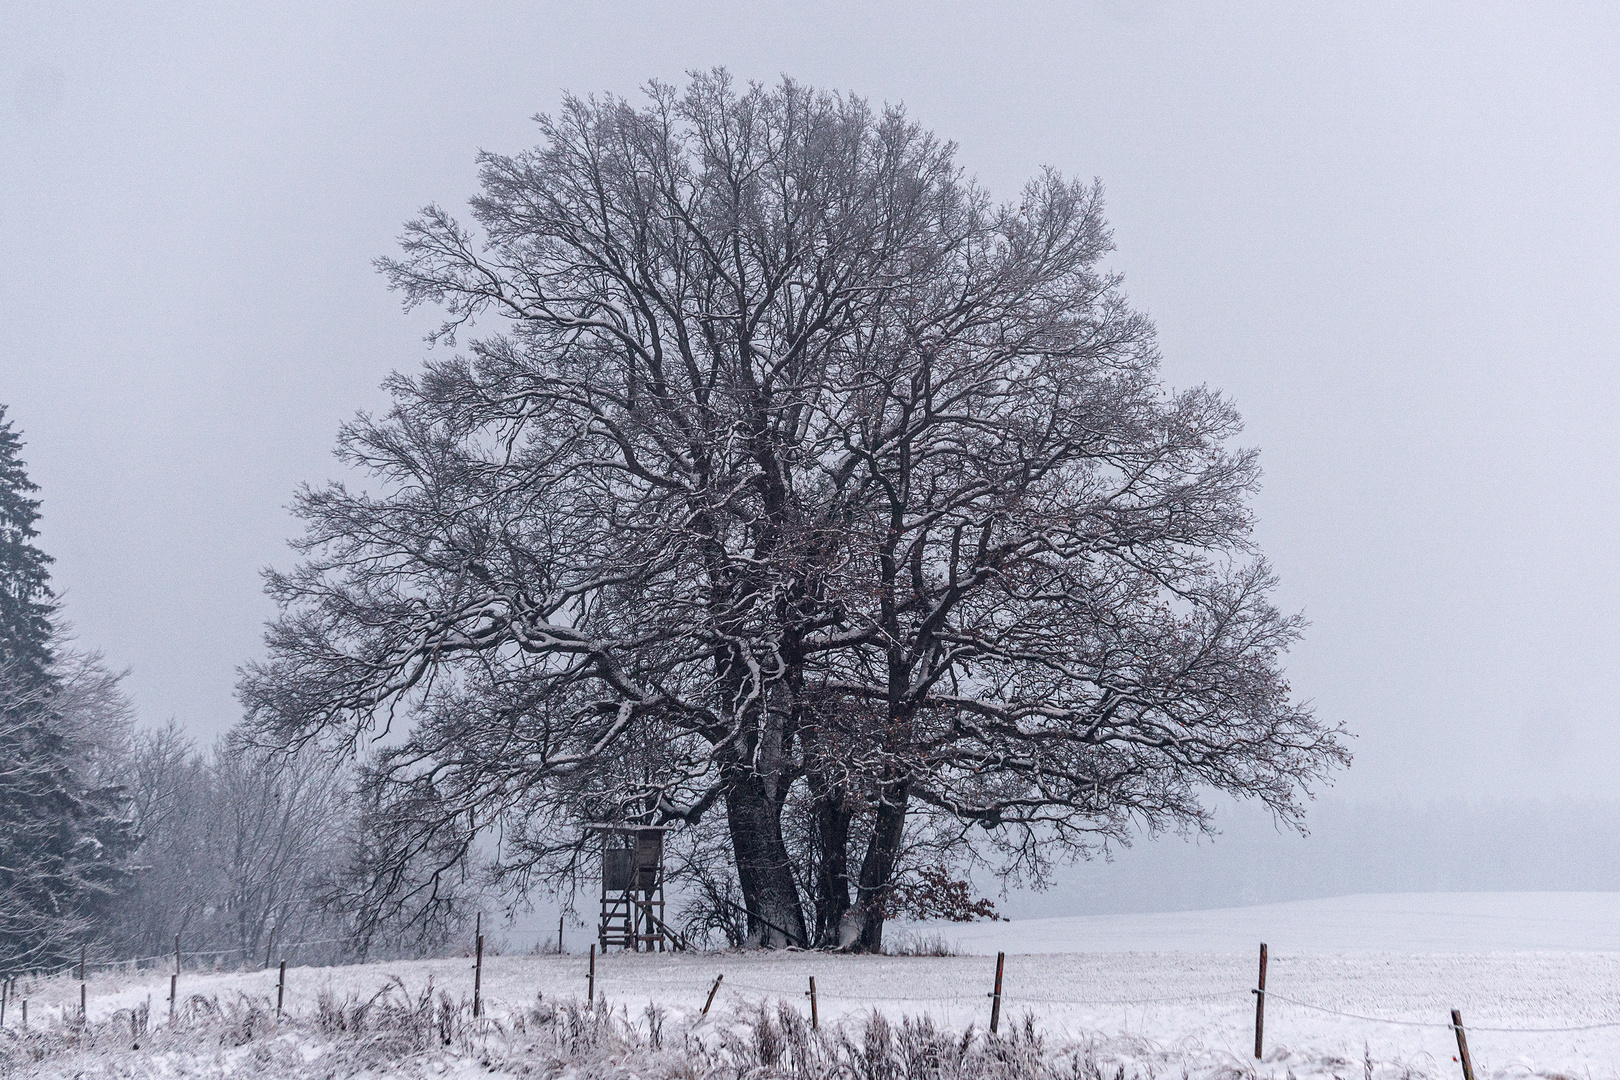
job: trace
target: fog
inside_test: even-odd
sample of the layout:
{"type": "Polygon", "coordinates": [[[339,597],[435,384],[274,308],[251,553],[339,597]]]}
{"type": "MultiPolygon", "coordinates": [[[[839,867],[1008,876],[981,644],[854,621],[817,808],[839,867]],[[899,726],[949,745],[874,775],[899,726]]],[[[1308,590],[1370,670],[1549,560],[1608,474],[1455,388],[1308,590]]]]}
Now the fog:
{"type": "Polygon", "coordinates": [[[1611,800],[1491,798],[1476,801],[1397,796],[1359,803],[1328,795],[1313,806],[1308,837],[1279,829],[1262,810],[1217,803],[1222,831],[1215,837],[1163,837],[1059,869],[1046,889],[1010,888],[1001,893],[992,879],[981,879],[981,890],[996,899],[1000,913],[1016,918],[1152,911],[1201,910],[1366,893],[1439,892],[1620,891],[1620,805],[1611,800]]]}
{"type": "Polygon", "coordinates": [[[635,95],[643,81],[719,64],[753,80],[782,75],[895,103],[958,145],[964,169],[1005,198],[1043,164],[1104,182],[1128,293],[1159,325],[1169,382],[1220,386],[1239,403],[1267,471],[1257,538],[1283,579],[1281,602],[1311,621],[1288,666],[1297,692],[1354,734],[1355,763],[1326,795],[1309,841],[1276,836],[1268,820],[1234,811],[1223,843],[1146,845],[1068,876],[1064,890],[1012,901],[1022,913],[1281,899],[1371,888],[1614,888],[1615,851],[1584,846],[1620,817],[1606,800],[1620,774],[1615,697],[1620,389],[1619,14],[1611,5],[1389,4],[618,4],[31,4],[0,0],[0,388],[44,496],[43,541],[80,640],[132,669],[129,686],[149,723],[175,717],[206,739],[235,721],[235,667],[260,653],[262,566],[288,566],[292,491],[336,474],[329,448],[346,416],[385,404],[378,383],[421,362],[429,313],[405,316],[371,267],[420,204],[461,205],[473,190],[477,150],[513,151],[534,141],[531,114],[555,109],[564,90],[635,95]],[[1492,852],[1540,847],[1535,854],[1482,867],[1492,852]]]}

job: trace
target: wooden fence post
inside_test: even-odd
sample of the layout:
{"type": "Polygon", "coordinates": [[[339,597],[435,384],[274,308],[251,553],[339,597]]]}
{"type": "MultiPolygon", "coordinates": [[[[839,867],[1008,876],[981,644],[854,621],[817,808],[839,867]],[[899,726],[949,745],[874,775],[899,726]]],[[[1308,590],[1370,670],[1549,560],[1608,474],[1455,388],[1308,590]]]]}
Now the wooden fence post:
{"type": "Polygon", "coordinates": [[[8,992],[10,987],[10,979],[0,978],[0,1028],[3,1028],[7,1001],[8,992]]]}
{"type": "Polygon", "coordinates": [[[596,951],[596,945],[592,944],[590,948],[588,975],[588,1005],[594,1009],[595,995],[596,951]]]}
{"type": "Polygon", "coordinates": [[[21,1003],[21,1026],[24,1031],[28,1026],[28,999],[24,998],[21,1003]]]}
{"type": "Polygon", "coordinates": [[[80,1020],[82,1024],[87,1021],[86,948],[85,944],[81,944],[81,953],[79,969],[81,997],[80,1020]]]}
{"type": "Polygon", "coordinates": [[[813,1030],[819,1030],[819,1022],[817,994],[815,976],[809,976],[809,985],[808,996],[810,1000],[811,1022],[813,1030]]]}
{"type": "Polygon", "coordinates": [[[175,934],[175,970],[171,977],[171,985],[169,999],[169,1019],[172,1026],[174,1021],[177,1003],[177,983],[181,968],[180,934],[175,934]]]}
{"type": "Polygon", "coordinates": [[[264,970],[268,970],[270,965],[275,938],[275,927],[272,925],[269,930],[269,934],[264,965],[264,970]]]}
{"type": "Polygon", "coordinates": [[[476,937],[475,976],[473,1003],[473,1015],[476,1019],[481,1016],[481,975],[484,941],[484,936],[480,933],[476,937]]]}
{"type": "Polygon", "coordinates": [[[1005,952],[998,952],[994,988],[992,995],[992,1007],[990,1023],[990,1030],[993,1035],[998,1031],[1002,994],[1005,952]]]}
{"type": "Polygon", "coordinates": [[[559,915],[558,955],[564,955],[564,916],[559,915]]]}
{"type": "Polygon", "coordinates": [[[1464,1080],[1475,1080],[1463,1025],[1459,1010],[1453,1008],[1451,1012],[1452,1022],[1456,1037],[1464,1080]]]}
{"type": "Polygon", "coordinates": [[[286,977],[286,959],[281,959],[279,966],[279,972],[276,1013],[278,1017],[282,1014],[283,1008],[286,977]]]}
{"type": "Polygon", "coordinates": [[[1257,1060],[1261,1059],[1263,1048],[1263,1031],[1265,992],[1268,954],[1266,943],[1261,943],[1260,948],[1258,986],[1255,992],[1256,996],[1255,1036],[1254,1055],[1257,1060]]]}
{"type": "Polygon", "coordinates": [[[723,973],[716,976],[717,977],[708,995],[700,1016],[706,1016],[719,989],[723,978],[723,973]]]}

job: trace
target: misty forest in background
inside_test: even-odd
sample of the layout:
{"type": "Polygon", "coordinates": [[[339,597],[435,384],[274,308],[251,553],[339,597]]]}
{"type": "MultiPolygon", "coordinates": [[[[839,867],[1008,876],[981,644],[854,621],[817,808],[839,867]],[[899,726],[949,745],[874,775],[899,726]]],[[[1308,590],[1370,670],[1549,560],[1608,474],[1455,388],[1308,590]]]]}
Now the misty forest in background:
{"type": "Polygon", "coordinates": [[[262,755],[229,736],[203,754],[174,726],[141,730],[120,679],[99,654],[76,649],[49,584],[49,558],[36,544],[39,501],[21,456],[22,442],[0,407],[0,974],[55,970],[77,962],[82,946],[94,961],[171,955],[178,934],[190,962],[233,963],[261,953],[273,926],[282,941],[321,940],[296,955],[309,962],[355,954],[362,947],[333,902],[356,846],[357,823],[347,773],[324,762],[262,755]]]}

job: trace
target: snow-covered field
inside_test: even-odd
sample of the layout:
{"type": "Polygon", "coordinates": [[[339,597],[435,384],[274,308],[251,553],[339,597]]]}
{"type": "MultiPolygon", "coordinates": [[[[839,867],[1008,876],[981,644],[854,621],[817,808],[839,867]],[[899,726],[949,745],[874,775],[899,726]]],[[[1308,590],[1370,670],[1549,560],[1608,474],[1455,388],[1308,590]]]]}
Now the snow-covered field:
{"type": "Polygon", "coordinates": [[[1011,923],[943,924],[936,927],[963,952],[1107,952],[1128,951],[1253,952],[1263,940],[1274,951],[1466,953],[1518,951],[1620,952],[1620,893],[1531,893],[1413,893],[1375,894],[1202,911],[1037,919],[1011,923]]]}
{"type": "MultiPolygon", "coordinates": [[[[1379,1075],[1461,1076],[1448,1011],[1461,1009],[1480,1077],[1528,1075],[1620,1076],[1620,894],[1417,894],[1354,897],[1218,911],[1060,919],[918,928],[954,939],[964,955],[945,957],[860,957],[809,953],[612,955],[597,960],[597,992],[634,1018],[652,1001],[666,1008],[673,1025],[693,1020],[717,974],[726,976],[717,1008],[728,1012],[776,1000],[807,1012],[807,978],[816,977],[822,1023],[857,1019],[875,1009],[895,1018],[925,1013],[956,1029],[987,1024],[995,950],[1007,951],[1003,1025],[1029,1014],[1053,1042],[1094,1040],[1124,1061],[1192,1062],[1193,1074],[1246,1070],[1252,1062],[1255,964],[1259,941],[1270,946],[1264,1076],[1361,1076],[1369,1055],[1379,1075]],[[1489,1030],[1576,1027],[1584,1031],[1489,1030]]],[[[412,995],[428,984],[470,999],[471,961],[455,959],[288,971],[288,1009],[307,1015],[321,991],[359,999],[397,978],[412,995]]],[[[585,956],[486,956],[483,993],[493,1018],[513,1015],[536,1000],[585,996],[585,956]]],[[[88,987],[92,1020],[152,1002],[152,1016],[161,1024],[168,990],[167,973],[95,976],[88,987]]],[[[274,994],[274,972],[185,974],[182,993],[219,997],[274,994]]],[[[60,978],[31,988],[31,1022],[51,1024],[77,1009],[78,983],[60,978]]],[[[17,1024],[16,1005],[7,1010],[7,1028],[17,1024]]]]}

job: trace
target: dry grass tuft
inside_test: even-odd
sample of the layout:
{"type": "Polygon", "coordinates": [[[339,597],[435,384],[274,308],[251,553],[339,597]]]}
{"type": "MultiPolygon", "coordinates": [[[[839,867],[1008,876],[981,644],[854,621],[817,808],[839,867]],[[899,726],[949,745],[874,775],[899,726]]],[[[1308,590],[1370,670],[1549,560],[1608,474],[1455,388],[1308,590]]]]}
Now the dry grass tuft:
{"type": "MultiPolygon", "coordinates": [[[[927,1015],[891,1019],[880,1012],[818,1031],[789,1003],[762,1004],[706,1021],[671,1016],[654,1004],[633,1016],[628,1008],[541,999],[493,1018],[472,1019],[469,1002],[435,990],[431,982],[414,995],[397,978],[369,996],[320,994],[312,1012],[276,1017],[270,999],[245,995],[224,999],[196,995],[185,1002],[175,1024],[149,1028],[144,1009],[82,1026],[0,1032],[0,1077],[275,1077],[434,1076],[476,1065],[482,1070],[537,1076],[653,1080],[1154,1080],[1165,1077],[1235,1080],[1256,1075],[1252,1063],[1196,1048],[1167,1050],[1136,1040],[1112,1039],[1052,1045],[1028,1013],[1004,1035],[943,1028],[927,1015]]],[[[1399,1077],[1398,1066],[1382,1066],[1377,1076],[1399,1077]]]]}

